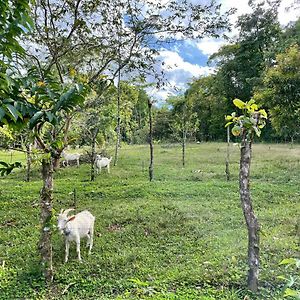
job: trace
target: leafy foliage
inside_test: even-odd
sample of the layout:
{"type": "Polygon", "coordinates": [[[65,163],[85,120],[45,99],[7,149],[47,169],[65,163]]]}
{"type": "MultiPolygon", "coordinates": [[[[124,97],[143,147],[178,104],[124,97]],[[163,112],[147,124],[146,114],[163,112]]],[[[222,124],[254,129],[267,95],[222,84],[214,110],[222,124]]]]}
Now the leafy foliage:
{"type": "Polygon", "coordinates": [[[260,109],[253,99],[248,102],[244,102],[238,99],[234,99],[233,102],[236,107],[242,110],[243,114],[237,117],[235,112],[230,115],[226,116],[226,121],[228,121],[225,126],[226,127],[232,124],[234,124],[231,131],[234,136],[240,136],[245,133],[251,138],[254,132],[259,137],[261,133],[261,129],[265,126],[267,117],[267,113],[264,109],[260,109]]]}

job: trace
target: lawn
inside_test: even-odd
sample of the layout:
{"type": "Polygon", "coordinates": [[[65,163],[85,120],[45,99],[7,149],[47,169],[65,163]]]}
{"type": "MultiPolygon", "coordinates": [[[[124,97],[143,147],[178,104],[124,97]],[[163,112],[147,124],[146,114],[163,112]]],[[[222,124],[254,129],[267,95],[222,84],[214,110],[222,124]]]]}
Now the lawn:
{"type": "MultiPolygon", "coordinates": [[[[77,263],[75,245],[71,245],[69,263],[63,264],[64,246],[62,238],[56,230],[53,234],[53,244],[55,277],[52,289],[46,289],[40,275],[37,246],[39,237],[39,193],[42,183],[36,165],[30,183],[24,182],[25,170],[21,169],[0,180],[0,299],[206,299],[283,299],[282,292],[284,282],[278,275],[293,275],[297,270],[279,265],[281,259],[299,256],[299,227],[300,205],[300,145],[291,149],[289,145],[275,144],[254,144],[251,174],[251,190],[254,207],[261,225],[261,256],[260,291],[258,295],[251,295],[246,288],[247,264],[247,233],[239,199],[238,173],[239,165],[239,145],[231,145],[231,180],[226,182],[225,169],[226,144],[220,143],[188,144],[186,168],[181,167],[181,151],[178,145],[155,145],[154,172],[154,182],[148,182],[148,160],[149,152],[147,146],[122,146],[118,165],[111,168],[111,175],[104,170],[93,183],[89,181],[89,165],[83,164],[78,167],[69,167],[58,170],[55,174],[54,206],[56,216],[60,209],[70,207],[74,201],[75,188],[77,211],[88,209],[96,216],[94,247],[90,257],[82,244],[83,263],[77,263]]],[[[0,160],[25,160],[24,154],[0,152],[0,160]]]]}

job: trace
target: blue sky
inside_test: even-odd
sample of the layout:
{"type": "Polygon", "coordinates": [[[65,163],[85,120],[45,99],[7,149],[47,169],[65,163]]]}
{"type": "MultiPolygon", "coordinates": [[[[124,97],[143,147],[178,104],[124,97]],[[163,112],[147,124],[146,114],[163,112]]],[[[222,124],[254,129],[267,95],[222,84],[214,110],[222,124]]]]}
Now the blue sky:
{"type": "MultiPolygon", "coordinates": [[[[197,41],[193,41],[189,40],[185,41],[178,41],[172,44],[168,44],[161,49],[159,59],[164,61],[165,63],[163,67],[170,85],[163,89],[150,91],[149,94],[156,99],[158,103],[163,103],[166,98],[170,95],[174,95],[185,91],[188,82],[195,78],[212,73],[215,69],[207,66],[207,61],[209,56],[217,51],[220,47],[226,43],[223,39],[207,38],[197,41]]],[[[240,0],[236,1],[228,0],[219,0],[222,5],[224,11],[225,11],[234,6],[237,10],[236,14],[231,17],[231,23],[235,23],[239,15],[251,12],[251,8],[248,5],[248,0],[240,0]]],[[[300,17],[300,8],[287,11],[284,9],[296,0],[282,0],[282,3],[279,9],[279,21],[284,26],[300,17]]],[[[235,30],[229,34],[233,37],[239,33],[235,30]]]]}

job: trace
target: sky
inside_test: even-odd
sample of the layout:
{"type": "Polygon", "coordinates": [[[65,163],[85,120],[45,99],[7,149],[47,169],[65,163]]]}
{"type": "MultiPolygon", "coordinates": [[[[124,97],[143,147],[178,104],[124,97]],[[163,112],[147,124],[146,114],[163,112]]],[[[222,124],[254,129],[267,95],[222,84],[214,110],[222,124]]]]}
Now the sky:
{"type": "MultiPolygon", "coordinates": [[[[149,91],[149,94],[161,105],[168,96],[178,94],[176,93],[184,92],[188,85],[187,84],[194,78],[209,74],[213,72],[213,68],[207,66],[208,57],[212,54],[218,51],[219,48],[226,43],[223,39],[205,38],[200,41],[178,41],[161,49],[159,59],[164,60],[164,65],[163,66],[169,85],[164,89],[149,91]]],[[[287,11],[285,8],[289,6],[295,0],[282,0],[282,3],[279,9],[279,21],[283,27],[290,22],[295,21],[300,17],[300,8],[287,11]]],[[[228,0],[219,0],[222,5],[224,11],[234,7],[238,10],[231,18],[231,22],[234,23],[237,19],[239,15],[251,12],[251,8],[248,5],[248,0],[240,0],[236,1],[228,0]]],[[[232,37],[237,34],[237,31],[233,31],[230,35],[232,37]]]]}

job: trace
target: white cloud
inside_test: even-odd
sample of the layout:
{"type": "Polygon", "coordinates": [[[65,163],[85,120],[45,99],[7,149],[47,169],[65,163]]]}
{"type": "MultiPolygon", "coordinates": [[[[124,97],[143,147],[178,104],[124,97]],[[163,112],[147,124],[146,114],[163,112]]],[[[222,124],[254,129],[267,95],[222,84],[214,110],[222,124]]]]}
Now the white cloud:
{"type": "Polygon", "coordinates": [[[204,38],[198,43],[196,43],[197,48],[205,55],[209,55],[208,56],[218,51],[220,47],[226,44],[227,43],[223,40],[219,39],[208,38],[204,38]]]}
{"type": "MultiPolygon", "coordinates": [[[[170,96],[178,94],[178,92],[184,92],[187,87],[187,82],[191,81],[192,78],[197,78],[202,75],[207,75],[213,72],[215,70],[207,66],[201,66],[187,62],[176,52],[167,50],[162,50],[158,58],[159,63],[157,67],[164,71],[165,77],[168,83],[163,87],[158,90],[154,88],[149,88],[148,93],[151,97],[155,98],[159,103],[161,102],[170,96]]],[[[158,72],[161,70],[157,70],[158,72]]]]}
{"type": "Polygon", "coordinates": [[[212,68],[205,66],[203,66],[195,65],[183,60],[183,59],[177,52],[166,50],[162,50],[160,53],[159,61],[160,60],[164,61],[163,70],[172,77],[174,77],[174,75],[181,77],[185,76],[185,79],[194,77],[198,77],[201,75],[206,75],[212,72],[213,70],[212,68]]]}

